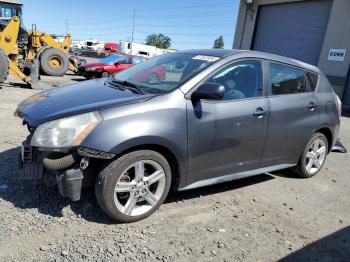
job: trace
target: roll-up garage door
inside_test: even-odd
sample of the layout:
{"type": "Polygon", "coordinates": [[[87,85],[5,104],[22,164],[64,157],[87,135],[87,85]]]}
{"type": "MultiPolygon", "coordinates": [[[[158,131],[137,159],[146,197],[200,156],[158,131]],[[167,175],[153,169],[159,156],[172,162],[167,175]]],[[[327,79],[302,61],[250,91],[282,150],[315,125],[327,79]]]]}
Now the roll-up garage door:
{"type": "Polygon", "coordinates": [[[315,0],[313,1],[308,1],[268,5],[261,6],[258,14],[254,40],[253,45],[253,50],[268,52],[300,60],[310,64],[317,65],[329,17],[332,4],[331,0],[315,0]]]}
{"type": "Polygon", "coordinates": [[[348,110],[350,111],[350,67],[349,69],[347,82],[347,86],[345,86],[345,90],[344,95],[342,102],[343,102],[343,106],[348,110]]]}

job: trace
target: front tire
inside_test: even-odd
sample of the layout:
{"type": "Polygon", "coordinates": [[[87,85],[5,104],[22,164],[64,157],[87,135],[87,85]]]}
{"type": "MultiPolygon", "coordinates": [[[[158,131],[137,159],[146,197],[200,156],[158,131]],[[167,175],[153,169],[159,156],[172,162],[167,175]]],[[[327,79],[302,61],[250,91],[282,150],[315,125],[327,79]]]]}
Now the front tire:
{"type": "Polygon", "coordinates": [[[5,53],[1,47],[0,50],[0,83],[1,83],[5,82],[9,74],[9,59],[7,55],[5,53]]]}
{"type": "Polygon", "coordinates": [[[129,223],[138,221],[147,217],[157,210],[164,201],[169,191],[171,183],[171,169],[166,159],[160,154],[154,151],[146,150],[141,150],[126,154],[115,160],[101,171],[95,183],[95,192],[97,200],[102,209],[113,219],[119,222],[129,223]]]}
{"type": "Polygon", "coordinates": [[[69,60],[68,55],[61,51],[57,49],[53,48],[49,48],[43,52],[40,58],[40,61],[41,69],[46,75],[51,76],[62,76],[68,71],[69,67],[69,60]]]}
{"type": "Polygon", "coordinates": [[[325,162],[327,155],[328,151],[328,147],[329,147],[327,138],[321,133],[315,133],[310,139],[297,165],[293,170],[297,175],[303,178],[309,178],[315,176],[322,168],[325,162]]]}

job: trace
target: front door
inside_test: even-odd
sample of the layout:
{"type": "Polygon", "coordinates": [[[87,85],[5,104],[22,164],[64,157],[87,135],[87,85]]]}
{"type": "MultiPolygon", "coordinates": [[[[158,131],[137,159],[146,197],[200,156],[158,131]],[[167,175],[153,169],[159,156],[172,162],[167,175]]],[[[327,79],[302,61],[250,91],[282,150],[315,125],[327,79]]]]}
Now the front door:
{"type": "Polygon", "coordinates": [[[196,102],[187,100],[188,127],[188,184],[201,180],[253,169],[260,167],[260,161],[263,150],[267,130],[269,110],[269,103],[267,98],[263,94],[264,85],[261,61],[255,60],[246,60],[232,63],[223,67],[203,82],[210,82],[219,83],[225,86],[226,91],[223,100],[203,100],[196,102]]]}

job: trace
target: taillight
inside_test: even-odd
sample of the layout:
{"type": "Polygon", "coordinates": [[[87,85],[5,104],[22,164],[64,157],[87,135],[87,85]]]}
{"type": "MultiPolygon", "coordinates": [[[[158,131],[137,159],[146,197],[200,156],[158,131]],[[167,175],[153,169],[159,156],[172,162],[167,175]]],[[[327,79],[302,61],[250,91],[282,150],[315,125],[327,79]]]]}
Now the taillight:
{"type": "Polygon", "coordinates": [[[342,102],[341,101],[337,95],[335,95],[336,97],[336,105],[339,118],[341,115],[342,106],[342,102]]]}

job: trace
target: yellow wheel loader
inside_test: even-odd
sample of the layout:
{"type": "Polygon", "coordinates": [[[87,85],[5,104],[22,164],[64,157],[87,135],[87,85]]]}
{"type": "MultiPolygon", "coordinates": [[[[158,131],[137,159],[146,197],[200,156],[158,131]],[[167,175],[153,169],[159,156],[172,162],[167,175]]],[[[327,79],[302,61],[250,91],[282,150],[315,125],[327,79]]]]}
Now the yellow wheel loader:
{"type": "Polygon", "coordinates": [[[69,70],[76,72],[78,67],[77,60],[73,58],[69,58],[69,53],[71,42],[71,36],[68,34],[62,42],[55,41],[50,35],[37,31],[34,24],[31,31],[26,31],[22,25],[21,21],[22,5],[19,1],[10,1],[0,0],[0,83],[5,81],[9,73],[18,77],[32,86],[32,88],[40,87],[39,81],[41,72],[50,76],[62,76],[69,70]]]}

